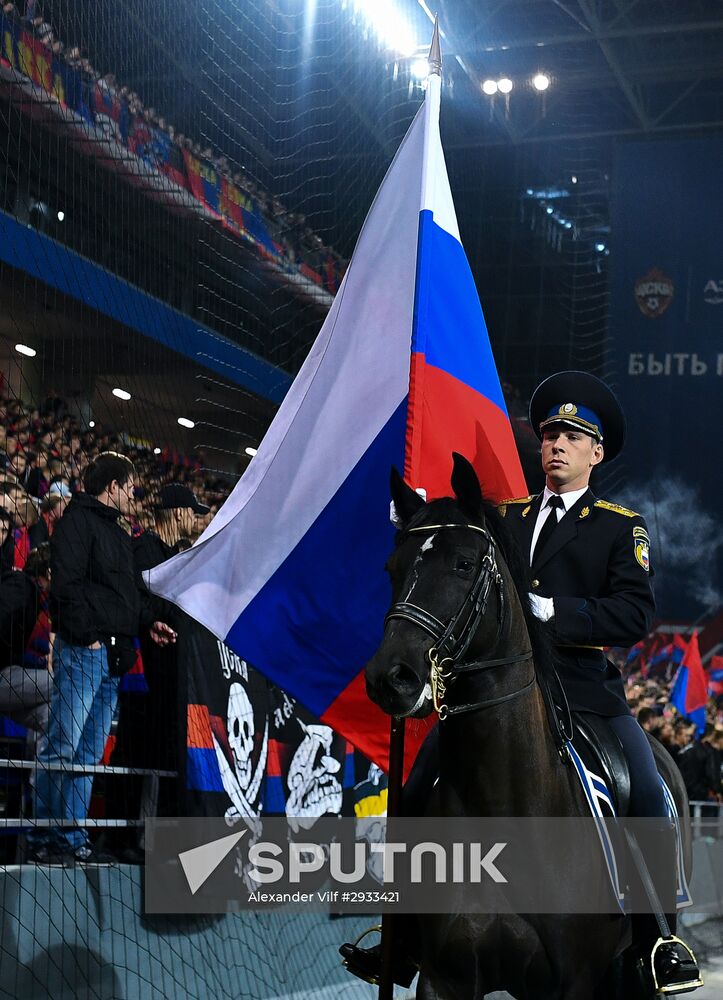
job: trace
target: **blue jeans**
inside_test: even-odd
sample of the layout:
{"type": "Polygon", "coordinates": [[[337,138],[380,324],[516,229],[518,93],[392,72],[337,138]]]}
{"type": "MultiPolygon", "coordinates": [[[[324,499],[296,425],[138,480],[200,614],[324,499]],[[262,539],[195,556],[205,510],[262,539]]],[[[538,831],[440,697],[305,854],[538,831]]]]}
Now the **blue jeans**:
{"type": "MultiPolygon", "coordinates": [[[[67,644],[56,638],[53,656],[53,683],[47,732],[38,742],[37,761],[44,764],[63,765],[67,768],[74,764],[98,764],[103,754],[116,706],[120,678],[109,676],[106,646],[95,649],[67,644]]],[[[75,775],[64,770],[36,770],[34,785],[35,818],[64,820],[87,819],[94,775],[75,775]]],[[[28,840],[32,847],[46,846],[51,849],[75,851],[88,844],[87,830],[52,826],[48,829],[39,827],[29,835],[28,840]]]]}

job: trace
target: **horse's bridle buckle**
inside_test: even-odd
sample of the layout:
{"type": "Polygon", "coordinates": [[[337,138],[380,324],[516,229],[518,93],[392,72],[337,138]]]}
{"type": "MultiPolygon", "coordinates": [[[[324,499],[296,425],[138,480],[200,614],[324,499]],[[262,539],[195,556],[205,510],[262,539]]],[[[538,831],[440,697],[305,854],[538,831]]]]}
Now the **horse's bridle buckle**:
{"type": "Polygon", "coordinates": [[[443,657],[440,661],[437,647],[432,646],[427,653],[430,666],[430,680],[434,709],[438,714],[441,721],[447,716],[449,710],[444,701],[447,686],[446,682],[452,677],[453,657],[443,657]]]}

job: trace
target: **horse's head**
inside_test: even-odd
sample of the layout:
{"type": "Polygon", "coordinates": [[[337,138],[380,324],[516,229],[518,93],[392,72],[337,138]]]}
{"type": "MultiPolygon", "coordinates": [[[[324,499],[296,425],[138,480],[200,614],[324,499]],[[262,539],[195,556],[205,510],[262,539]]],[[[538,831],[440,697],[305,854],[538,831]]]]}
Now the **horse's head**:
{"type": "Polygon", "coordinates": [[[473,660],[489,653],[498,643],[503,616],[504,589],[498,562],[498,549],[486,525],[480,482],[470,462],[455,453],[451,484],[455,497],[426,502],[405,483],[395,468],[392,472],[391,489],[396,510],[401,522],[395,550],[387,563],[393,595],[381,645],[366,667],[367,695],[390,715],[423,717],[430,714],[434,707],[430,673],[433,658],[446,665],[473,660]]]}

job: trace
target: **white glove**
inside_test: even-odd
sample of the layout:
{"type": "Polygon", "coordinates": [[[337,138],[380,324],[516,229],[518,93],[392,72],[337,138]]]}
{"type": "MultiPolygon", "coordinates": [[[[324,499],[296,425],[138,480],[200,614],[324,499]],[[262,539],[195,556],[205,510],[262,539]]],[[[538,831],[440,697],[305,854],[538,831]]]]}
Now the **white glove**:
{"type": "MultiPolygon", "coordinates": [[[[397,513],[395,505],[392,500],[390,503],[390,522],[398,528],[402,523],[397,513]]],[[[426,489],[420,487],[414,491],[423,498],[426,503],[427,495],[426,489]]]]}
{"type": "Polygon", "coordinates": [[[554,599],[550,597],[542,597],[538,595],[530,593],[529,598],[533,614],[540,620],[544,622],[548,621],[554,617],[554,599]]]}

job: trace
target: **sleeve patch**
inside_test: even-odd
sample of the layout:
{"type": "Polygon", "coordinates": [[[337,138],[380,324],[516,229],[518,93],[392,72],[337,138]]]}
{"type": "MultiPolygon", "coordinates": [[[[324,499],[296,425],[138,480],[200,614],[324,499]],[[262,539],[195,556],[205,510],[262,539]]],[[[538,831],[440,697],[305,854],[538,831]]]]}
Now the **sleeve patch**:
{"type": "Polygon", "coordinates": [[[640,537],[633,539],[634,547],[634,553],[636,560],[643,569],[648,573],[650,568],[649,563],[650,544],[648,539],[640,537]]]}

